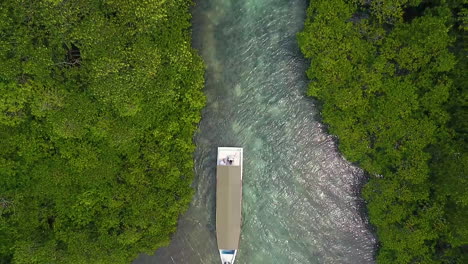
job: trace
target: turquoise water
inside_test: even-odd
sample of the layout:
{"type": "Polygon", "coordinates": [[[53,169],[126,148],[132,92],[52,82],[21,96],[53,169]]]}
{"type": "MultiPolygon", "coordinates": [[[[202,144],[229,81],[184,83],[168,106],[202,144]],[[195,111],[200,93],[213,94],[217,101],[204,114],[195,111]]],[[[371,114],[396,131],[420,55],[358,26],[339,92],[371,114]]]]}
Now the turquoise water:
{"type": "Polygon", "coordinates": [[[195,138],[197,149],[195,155],[195,197],[188,212],[181,217],[178,230],[170,246],[157,251],[154,256],[141,255],[134,263],[138,264],[147,263],[220,263],[216,244],[215,221],[215,159],[217,146],[243,146],[244,150],[243,222],[240,246],[236,263],[241,264],[274,263],[372,263],[376,240],[369,230],[367,220],[362,214],[362,201],[359,197],[359,189],[364,176],[361,171],[344,160],[338,153],[333,137],[327,135],[324,127],[319,121],[319,115],[315,101],[304,96],[307,85],[307,79],[304,73],[308,65],[299,52],[295,35],[302,28],[307,2],[300,0],[201,0],[193,10],[194,22],[193,35],[195,48],[199,50],[207,65],[206,86],[207,106],[204,110],[198,133],[195,138]]]}

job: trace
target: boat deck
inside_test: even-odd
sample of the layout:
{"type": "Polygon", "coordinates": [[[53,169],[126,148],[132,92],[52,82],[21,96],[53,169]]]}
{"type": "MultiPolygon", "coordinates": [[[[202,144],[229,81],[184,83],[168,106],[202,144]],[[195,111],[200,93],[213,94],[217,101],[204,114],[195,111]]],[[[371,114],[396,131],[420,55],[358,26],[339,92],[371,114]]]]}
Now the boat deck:
{"type": "Polygon", "coordinates": [[[234,250],[238,249],[241,229],[241,213],[242,191],[242,148],[218,148],[217,169],[216,213],[216,227],[218,248],[221,250],[234,250]]]}

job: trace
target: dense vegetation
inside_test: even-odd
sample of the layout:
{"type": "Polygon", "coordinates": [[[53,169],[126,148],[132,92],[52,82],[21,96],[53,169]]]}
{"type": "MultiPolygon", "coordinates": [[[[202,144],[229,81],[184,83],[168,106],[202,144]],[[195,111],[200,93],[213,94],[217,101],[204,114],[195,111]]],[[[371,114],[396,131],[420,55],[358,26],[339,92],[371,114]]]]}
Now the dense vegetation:
{"type": "Polygon", "coordinates": [[[192,195],[190,186],[193,176],[192,153],[194,149],[192,138],[205,100],[201,90],[203,86],[203,64],[190,45],[190,0],[155,0],[135,1],[113,0],[37,0],[2,0],[0,7],[0,263],[127,263],[140,252],[152,252],[158,247],[166,245],[175,229],[178,216],[187,207],[192,195]]]}
{"type": "Polygon", "coordinates": [[[307,73],[311,80],[308,93],[323,102],[322,113],[324,122],[328,124],[330,132],[339,138],[339,148],[347,159],[358,164],[371,176],[362,192],[366,200],[371,223],[375,226],[380,243],[377,258],[378,263],[468,263],[468,166],[467,137],[468,128],[467,91],[467,49],[468,11],[465,0],[373,0],[315,0],[310,2],[304,31],[297,36],[302,51],[311,61],[311,66],[307,73]]]}

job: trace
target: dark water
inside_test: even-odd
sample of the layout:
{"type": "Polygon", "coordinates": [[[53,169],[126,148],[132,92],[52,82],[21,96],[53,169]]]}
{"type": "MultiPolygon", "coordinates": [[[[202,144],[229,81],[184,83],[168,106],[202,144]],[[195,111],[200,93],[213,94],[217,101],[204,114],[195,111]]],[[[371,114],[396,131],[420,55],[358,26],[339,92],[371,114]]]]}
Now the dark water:
{"type": "Polygon", "coordinates": [[[194,21],[193,35],[195,48],[199,50],[207,65],[206,84],[207,107],[204,109],[199,131],[195,138],[197,149],[195,155],[196,178],[194,184],[196,194],[189,210],[180,220],[179,227],[169,247],[158,250],[154,256],[141,255],[134,263],[220,263],[216,244],[215,227],[215,159],[217,146],[244,146],[243,222],[240,249],[236,263],[240,264],[275,263],[373,263],[375,239],[367,227],[367,220],[360,215],[362,201],[358,192],[363,176],[359,169],[351,165],[341,157],[331,136],[327,135],[319,121],[317,108],[312,100],[304,96],[307,85],[305,71],[308,66],[298,50],[295,34],[302,29],[307,2],[303,0],[207,0],[198,2],[193,11],[194,21]]]}

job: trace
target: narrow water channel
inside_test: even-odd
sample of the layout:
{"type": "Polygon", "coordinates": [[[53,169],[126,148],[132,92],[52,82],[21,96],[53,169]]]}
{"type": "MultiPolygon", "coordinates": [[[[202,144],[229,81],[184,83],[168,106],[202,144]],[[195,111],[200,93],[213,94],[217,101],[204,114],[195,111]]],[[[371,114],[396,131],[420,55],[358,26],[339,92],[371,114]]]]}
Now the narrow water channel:
{"type": "Polygon", "coordinates": [[[220,263],[216,244],[215,225],[215,159],[217,146],[243,146],[244,151],[243,222],[240,249],[236,263],[240,264],[339,263],[372,263],[376,240],[368,229],[367,220],[361,215],[362,208],[358,190],[363,179],[362,171],[347,162],[339,155],[332,137],[326,134],[325,128],[320,122],[316,103],[305,95],[307,84],[305,73],[309,63],[302,58],[296,42],[296,33],[301,30],[304,21],[307,2],[303,0],[206,0],[198,2],[193,11],[193,41],[207,65],[206,88],[207,103],[196,139],[197,149],[195,155],[195,197],[187,213],[181,217],[178,230],[170,246],[158,250],[154,256],[141,255],[134,263],[139,264],[147,263],[176,264],[220,263]]]}

